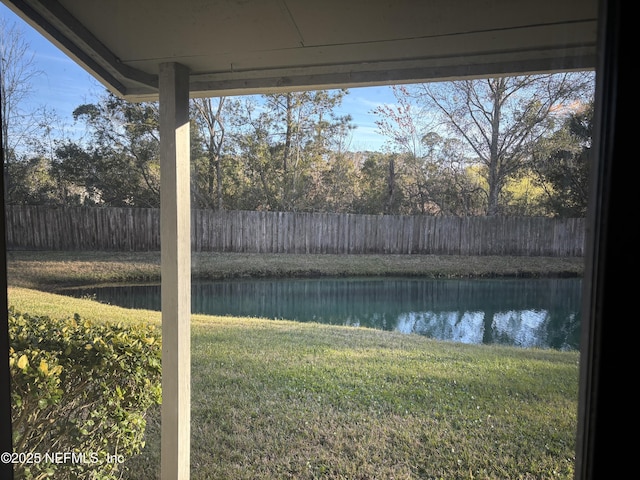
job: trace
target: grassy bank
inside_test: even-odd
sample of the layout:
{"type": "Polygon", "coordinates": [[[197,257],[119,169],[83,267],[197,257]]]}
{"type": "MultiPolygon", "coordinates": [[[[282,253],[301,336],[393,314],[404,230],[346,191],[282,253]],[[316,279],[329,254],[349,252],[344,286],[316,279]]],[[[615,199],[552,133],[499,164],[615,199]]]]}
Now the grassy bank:
{"type": "MultiPolygon", "coordinates": [[[[192,277],[202,279],[218,279],[242,277],[302,277],[325,276],[414,275],[430,277],[554,276],[582,276],[584,262],[582,258],[471,256],[397,255],[313,255],[289,254],[198,253],[192,253],[192,277]]],[[[19,251],[8,253],[8,272],[10,285],[54,291],[56,287],[127,282],[160,282],[160,253],[155,252],[40,252],[19,251]]]]}
{"type": "MultiPolygon", "coordinates": [[[[363,329],[245,318],[192,316],[192,476],[193,480],[226,479],[473,479],[569,479],[573,477],[578,389],[578,353],[436,342],[423,337],[363,329]]],[[[90,284],[123,281],[157,281],[160,257],[154,254],[134,255],[9,253],[10,305],[35,315],[66,316],[76,313],[94,320],[159,323],[159,313],[103,305],[87,299],[72,299],[52,293],[56,284],[90,284]]],[[[210,255],[193,260],[198,277],[221,278],[236,276],[406,274],[442,276],[497,275],[580,275],[582,262],[530,259],[407,257],[315,257],[231,255],[210,255]]],[[[160,440],[157,410],[150,414],[145,452],[129,461],[132,479],[158,478],[160,440]]]]}

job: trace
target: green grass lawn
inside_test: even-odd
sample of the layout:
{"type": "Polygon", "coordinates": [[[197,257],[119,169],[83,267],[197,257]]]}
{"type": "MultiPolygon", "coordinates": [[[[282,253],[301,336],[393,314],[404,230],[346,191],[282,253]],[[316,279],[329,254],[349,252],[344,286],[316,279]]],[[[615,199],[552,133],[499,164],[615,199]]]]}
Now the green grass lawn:
{"type": "MultiPolygon", "coordinates": [[[[247,318],[192,316],[192,350],[191,467],[193,480],[230,479],[533,479],[573,479],[578,400],[578,353],[493,346],[479,346],[435,341],[419,336],[355,328],[247,318]]],[[[69,316],[76,314],[97,321],[160,323],[160,313],[103,305],[88,299],[74,299],[29,288],[10,287],[9,304],[32,315],[69,316]]],[[[131,479],[159,479],[159,411],[150,413],[145,453],[128,461],[131,479]]],[[[30,282],[44,281],[33,272],[27,274],[30,282]]],[[[144,271],[151,264],[142,262],[134,268],[144,271]]],[[[64,270],[63,266],[51,264],[48,271],[64,270]]],[[[13,284],[26,283],[23,277],[13,284]]]]}

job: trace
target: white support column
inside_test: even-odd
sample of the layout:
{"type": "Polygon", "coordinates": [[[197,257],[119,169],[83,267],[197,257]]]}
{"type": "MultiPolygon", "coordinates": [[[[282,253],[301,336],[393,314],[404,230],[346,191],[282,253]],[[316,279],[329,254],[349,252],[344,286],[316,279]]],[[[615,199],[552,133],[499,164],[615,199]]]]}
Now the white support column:
{"type": "Polygon", "coordinates": [[[161,420],[161,480],[187,480],[190,476],[190,320],[191,309],[190,158],[189,107],[189,73],[185,66],[175,63],[160,64],[159,85],[161,196],[161,294],[163,347],[162,352],[162,380],[163,398],[161,420]]]}

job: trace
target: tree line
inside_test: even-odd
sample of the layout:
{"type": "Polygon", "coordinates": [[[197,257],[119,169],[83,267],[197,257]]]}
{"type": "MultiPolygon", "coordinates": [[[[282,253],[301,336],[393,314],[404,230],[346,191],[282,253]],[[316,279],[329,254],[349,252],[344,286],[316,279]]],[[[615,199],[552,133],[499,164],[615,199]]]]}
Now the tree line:
{"type": "MultiPolygon", "coordinates": [[[[348,90],[323,90],[234,97],[191,99],[191,191],[193,208],[220,210],[256,210],[382,214],[419,214],[456,216],[501,215],[584,217],[588,197],[594,82],[594,72],[566,72],[392,86],[395,102],[372,109],[378,131],[387,140],[381,151],[355,151],[349,147],[354,127],[350,116],[337,113],[348,90]]],[[[38,116],[17,114],[28,83],[35,73],[30,62],[25,62],[26,49],[13,48],[13,58],[7,46],[21,39],[5,27],[0,29],[3,53],[2,95],[5,184],[8,204],[76,206],[159,207],[160,189],[158,104],[154,103],[131,103],[106,92],[93,103],[79,104],[73,113],[74,120],[84,133],[80,138],[56,134],[55,118],[45,108],[38,116]]]]}

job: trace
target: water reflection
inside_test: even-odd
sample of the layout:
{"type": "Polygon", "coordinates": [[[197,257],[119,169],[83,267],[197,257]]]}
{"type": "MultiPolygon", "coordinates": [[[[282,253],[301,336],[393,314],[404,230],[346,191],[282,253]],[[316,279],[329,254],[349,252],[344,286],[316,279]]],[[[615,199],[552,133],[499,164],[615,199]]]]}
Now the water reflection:
{"type": "MultiPolygon", "coordinates": [[[[438,339],[469,343],[501,344],[558,349],[579,349],[581,279],[451,279],[441,280],[414,278],[354,278],[348,279],[260,280],[193,283],[192,312],[217,315],[248,316],[360,326],[418,334],[438,339]]],[[[95,295],[97,300],[131,308],[160,309],[160,286],[126,286],[77,291],[73,295],[95,295]]]]}

